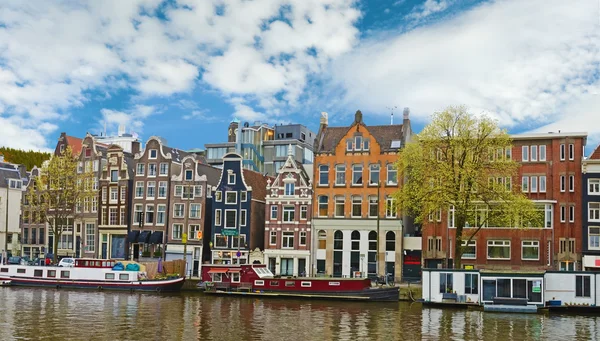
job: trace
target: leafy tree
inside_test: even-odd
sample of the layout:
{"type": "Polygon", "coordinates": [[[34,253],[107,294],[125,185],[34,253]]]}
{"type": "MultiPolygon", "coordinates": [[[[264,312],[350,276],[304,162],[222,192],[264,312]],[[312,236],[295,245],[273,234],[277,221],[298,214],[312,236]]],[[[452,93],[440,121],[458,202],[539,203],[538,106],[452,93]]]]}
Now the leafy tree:
{"type": "Polygon", "coordinates": [[[92,183],[94,174],[90,168],[78,173],[78,157],[73,155],[71,148],[67,147],[59,156],[54,156],[41,167],[39,176],[32,179],[32,186],[28,186],[26,197],[31,211],[36,212],[38,217],[45,220],[54,237],[53,242],[53,261],[57,262],[58,243],[63,232],[69,228],[73,229],[73,222],[81,210],[77,209],[86,198],[90,199],[97,193],[93,189],[92,183]]]}
{"type": "Polygon", "coordinates": [[[5,161],[10,162],[16,164],[20,164],[25,165],[28,170],[31,170],[35,166],[40,167],[44,161],[49,160],[51,155],[50,153],[31,151],[26,151],[5,147],[0,147],[0,152],[4,157],[5,161]]]}
{"type": "Polygon", "coordinates": [[[454,267],[460,269],[463,250],[463,239],[467,244],[483,227],[520,227],[543,226],[544,213],[522,194],[521,187],[512,184],[517,175],[520,164],[511,159],[511,150],[512,142],[507,132],[499,128],[495,121],[485,116],[478,117],[468,114],[465,107],[449,107],[443,111],[434,113],[432,120],[414,140],[406,145],[400,154],[397,166],[404,179],[403,185],[396,195],[400,209],[414,217],[417,223],[422,223],[424,230],[435,215],[440,216],[442,212],[448,212],[449,223],[456,228],[454,247],[454,267]],[[464,233],[465,227],[469,233],[464,233]]]}

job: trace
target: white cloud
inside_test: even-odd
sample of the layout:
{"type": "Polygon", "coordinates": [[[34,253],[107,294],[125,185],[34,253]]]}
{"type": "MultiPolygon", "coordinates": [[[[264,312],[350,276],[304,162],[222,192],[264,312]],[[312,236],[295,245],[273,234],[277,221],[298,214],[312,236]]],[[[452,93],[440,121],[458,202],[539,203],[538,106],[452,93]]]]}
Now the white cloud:
{"type": "MultiPolygon", "coordinates": [[[[259,115],[248,106],[250,102],[272,104],[266,109],[277,113],[278,107],[296,104],[306,85],[308,74],[319,74],[330,60],[350,50],[357,43],[358,31],[353,25],[361,14],[355,7],[355,0],[264,0],[256,1],[234,0],[178,0],[167,4],[162,0],[109,0],[82,2],[67,0],[49,2],[44,0],[4,0],[0,10],[0,111],[21,119],[47,122],[65,118],[71,108],[82,106],[101,95],[106,98],[119,89],[132,89],[136,91],[133,101],[142,101],[153,96],[163,96],[192,91],[199,79],[228,98],[232,96],[244,100],[234,109],[250,117],[259,115]],[[153,15],[159,8],[168,20],[162,20],[153,15]]],[[[125,121],[135,125],[136,119],[127,121],[131,113],[109,111],[101,112],[116,121],[125,121]]]]}
{"type": "MultiPolygon", "coordinates": [[[[345,89],[340,106],[361,109],[365,112],[377,112],[388,115],[387,106],[411,107],[411,116],[425,122],[434,111],[455,104],[466,104],[475,112],[487,111],[499,118],[501,123],[513,130],[522,131],[552,122],[565,121],[566,110],[579,110],[576,104],[594,87],[599,85],[598,76],[600,69],[600,32],[597,3],[581,0],[565,2],[560,0],[508,0],[482,4],[466,12],[440,22],[415,29],[403,35],[390,38],[390,32],[363,41],[357,49],[334,62],[331,75],[334,81],[329,87],[345,89]]],[[[600,116],[598,110],[590,106],[588,111],[581,111],[579,117],[585,122],[600,116]]],[[[573,112],[568,112],[569,118],[574,117],[573,112]]]]}
{"type": "Polygon", "coordinates": [[[426,0],[424,4],[417,6],[416,9],[407,16],[409,18],[419,20],[423,19],[433,14],[446,10],[454,1],[448,0],[426,0]]]}
{"type": "Polygon", "coordinates": [[[102,129],[106,128],[107,135],[116,135],[120,126],[122,126],[127,131],[138,133],[142,131],[145,121],[148,118],[152,115],[162,112],[153,106],[141,105],[136,105],[125,112],[121,111],[103,108],[101,110],[102,118],[99,120],[98,125],[102,129]]]}

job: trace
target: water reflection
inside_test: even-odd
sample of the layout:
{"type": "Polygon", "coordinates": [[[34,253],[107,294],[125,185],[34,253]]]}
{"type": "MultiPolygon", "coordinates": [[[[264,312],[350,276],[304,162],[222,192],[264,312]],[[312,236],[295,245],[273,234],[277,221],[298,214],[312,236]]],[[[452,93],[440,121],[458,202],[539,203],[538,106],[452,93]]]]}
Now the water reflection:
{"type": "Polygon", "coordinates": [[[0,340],[32,339],[37,340],[291,340],[523,340],[559,339],[580,340],[600,339],[600,316],[558,316],[495,314],[476,311],[423,308],[417,304],[399,303],[371,304],[351,302],[334,302],[244,298],[210,297],[197,294],[182,294],[166,295],[9,288],[0,288],[0,340]]]}

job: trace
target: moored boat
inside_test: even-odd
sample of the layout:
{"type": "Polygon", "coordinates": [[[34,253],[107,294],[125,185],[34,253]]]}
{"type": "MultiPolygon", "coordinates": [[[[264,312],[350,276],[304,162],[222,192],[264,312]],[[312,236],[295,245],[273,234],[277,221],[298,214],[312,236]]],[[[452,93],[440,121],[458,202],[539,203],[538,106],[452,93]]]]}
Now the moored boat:
{"type": "Polygon", "coordinates": [[[76,259],[73,267],[37,266],[13,265],[0,265],[0,281],[10,281],[11,286],[47,287],[58,288],[137,291],[152,292],[173,292],[180,291],[185,278],[150,279],[146,278],[145,272],[139,270],[139,266],[126,268],[114,267],[118,263],[113,260],[87,259],[76,259]]]}
{"type": "Polygon", "coordinates": [[[399,301],[399,288],[394,286],[372,286],[371,280],[366,278],[328,278],[324,277],[310,278],[299,278],[275,276],[265,265],[203,265],[201,287],[207,294],[230,295],[247,295],[269,297],[290,297],[316,299],[356,300],[365,301],[399,301]]]}

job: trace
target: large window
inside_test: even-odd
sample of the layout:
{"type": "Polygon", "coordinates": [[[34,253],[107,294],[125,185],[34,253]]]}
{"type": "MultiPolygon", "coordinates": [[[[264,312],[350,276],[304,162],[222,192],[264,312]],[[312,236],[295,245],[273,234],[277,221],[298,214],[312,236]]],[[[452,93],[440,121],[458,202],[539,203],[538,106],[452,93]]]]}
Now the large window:
{"type": "Polygon", "coordinates": [[[172,239],[177,240],[181,240],[182,238],[183,225],[181,224],[173,224],[172,235],[172,239]]]}
{"type": "Polygon", "coordinates": [[[522,146],[522,161],[529,161],[529,146],[522,146]]]}
{"type": "Polygon", "coordinates": [[[136,175],[141,176],[145,175],[145,164],[141,163],[138,163],[136,167],[136,175]]]}
{"type": "Polygon", "coordinates": [[[174,204],[174,217],[177,218],[183,218],[184,216],[185,208],[185,204],[176,204],[178,203],[174,204]]]}
{"type": "Polygon", "coordinates": [[[343,248],[343,232],[337,229],[334,233],[334,241],[333,264],[333,277],[342,277],[343,248]]]}
{"type": "Polygon", "coordinates": [[[362,207],[362,198],[359,196],[352,196],[352,217],[361,217],[362,215],[362,211],[361,213],[362,207]]]}
{"type": "Polygon", "coordinates": [[[167,196],[167,182],[165,181],[161,181],[157,184],[159,185],[158,190],[158,198],[166,198],[167,196]]]}
{"type": "Polygon", "coordinates": [[[352,166],[352,185],[361,185],[363,182],[363,165],[359,164],[356,164],[352,166]]]}
{"type": "Polygon", "coordinates": [[[293,248],[294,246],[294,232],[283,231],[282,234],[282,248],[293,248]]]}
{"type": "Polygon", "coordinates": [[[86,242],[86,246],[85,248],[87,252],[94,252],[95,250],[95,224],[86,223],[86,227],[85,234],[86,232],[85,238],[86,242]]]}
{"type": "Polygon", "coordinates": [[[380,165],[378,164],[371,164],[369,167],[370,174],[369,179],[369,184],[372,185],[376,185],[379,183],[380,179],[380,165]]]}
{"type": "Polygon", "coordinates": [[[386,234],[386,251],[395,251],[395,243],[396,245],[395,237],[395,233],[391,231],[388,231],[386,234]]]}
{"type": "Polygon", "coordinates": [[[451,273],[440,273],[440,293],[452,293],[453,291],[453,274],[451,273]]]}
{"type": "Polygon", "coordinates": [[[522,241],[522,259],[525,260],[539,260],[539,241],[522,241]]]}
{"type": "Polygon", "coordinates": [[[320,165],[319,168],[319,185],[323,186],[327,186],[328,184],[328,177],[329,167],[326,165],[320,165]]]}
{"type": "Polygon", "coordinates": [[[235,210],[225,210],[225,228],[236,228],[237,222],[237,211],[235,210]]]}
{"type": "Polygon", "coordinates": [[[153,181],[149,181],[147,184],[147,197],[148,199],[152,198],[152,200],[155,196],[155,182],[153,181]]]}
{"type": "Polygon", "coordinates": [[[118,170],[111,170],[111,182],[118,182],[119,178],[118,170]]]}
{"type": "Polygon", "coordinates": [[[226,192],[226,199],[225,203],[228,204],[237,204],[237,192],[227,191],[226,192]]]}
{"type": "Polygon", "coordinates": [[[588,182],[588,194],[599,195],[600,195],[600,179],[589,179],[588,182]]]}
{"type": "Polygon", "coordinates": [[[154,205],[146,205],[145,222],[149,224],[153,224],[154,222],[154,205]]]}
{"type": "Polygon", "coordinates": [[[369,196],[369,217],[377,217],[378,213],[378,206],[377,197],[375,196],[369,196]]]}
{"type": "Polygon", "coordinates": [[[489,240],[487,243],[487,258],[491,259],[510,260],[510,241],[502,240],[489,240]]]}
{"type": "Polygon", "coordinates": [[[138,198],[143,198],[144,192],[144,182],[142,181],[137,181],[136,184],[135,193],[135,197],[138,198]]]}
{"type": "Polygon", "coordinates": [[[397,214],[395,202],[394,198],[390,197],[387,197],[386,200],[386,217],[389,218],[396,218],[397,214]]]}
{"type": "Polygon", "coordinates": [[[328,198],[329,197],[321,195],[323,196],[319,196],[318,201],[318,216],[321,217],[327,217],[328,211],[328,198]]]}
{"type": "Polygon", "coordinates": [[[283,209],[283,221],[286,222],[294,222],[295,220],[295,207],[293,206],[284,206],[283,209]]]}
{"type": "Polygon", "coordinates": [[[326,250],[326,231],[322,230],[321,229],[318,233],[318,249],[324,250],[325,248],[326,250]]]}
{"type": "Polygon", "coordinates": [[[461,258],[464,259],[476,259],[476,242],[475,240],[471,240],[467,242],[468,241],[464,240],[462,242],[462,249],[463,253],[461,258]]]}
{"type": "Polygon", "coordinates": [[[157,167],[155,163],[151,163],[149,164],[148,165],[148,176],[155,177],[157,172],[157,167]]]}
{"type": "Polygon", "coordinates": [[[159,174],[162,175],[168,175],[168,163],[160,163],[160,167],[159,174]]]}
{"type": "Polygon", "coordinates": [[[284,195],[287,196],[293,196],[295,192],[295,187],[294,183],[285,183],[284,195]]]}
{"type": "Polygon", "coordinates": [[[395,164],[388,164],[387,167],[387,184],[390,185],[397,185],[397,171],[394,165],[395,164]]]}
{"type": "Polygon", "coordinates": [[[478,294],[478,274],[471,274],[467,273],[466,275],[465,273],[465,294],[478,294]]]}
{"type": "Polygon", "coordinates": [[[576,275],[576,290],[575,297],[584,297],[588,298],[591,297],[591,276],[587,275],[576,275]]]}
{"type": "Polygon", "coordinates": [[[228,243],[228,237],[224,235],[216,234],[215,235],[215,246],[218,248],[226,248],[228,243]]]}
{"type": "Polygon", "coordinates": [[[346,166],[342,164],[338,164],[340,165],[336,165],[335,169],[336,171],[335,185],[341,185],[341,186],[345,185],[345,178],[346,166]]]}
{"type": "Polygon", "coordinates": [[[197,219],[201,217],[201,204],[197,204],[191,203],[190,206],[190,213],[189,217],[194,219],[195,218],[197,219]]]}
{"type": "Polygon", "coordinates": [[[600,227],[589,227],[588,230],[588,243],[589,249],[600,249],[600,227]]]}
{"type": "Polygon", "coordinates": [[[589,214],[588,219],[590,221],[600,221],[600,203],[596,202],[589,202],[588,205],[589,214]]]}
{"type": "Polygon", "coordinates": [[[156,225],[164,225],[165,223],[166,205],[158,205],[157,208],[157,212],[156,225]]]}
{"type": "Polygon", "coordinates": [[[345,203],[345,198],[342,196],[336,196],[335,199],[335,217],[344,217],[345,203]]]}

